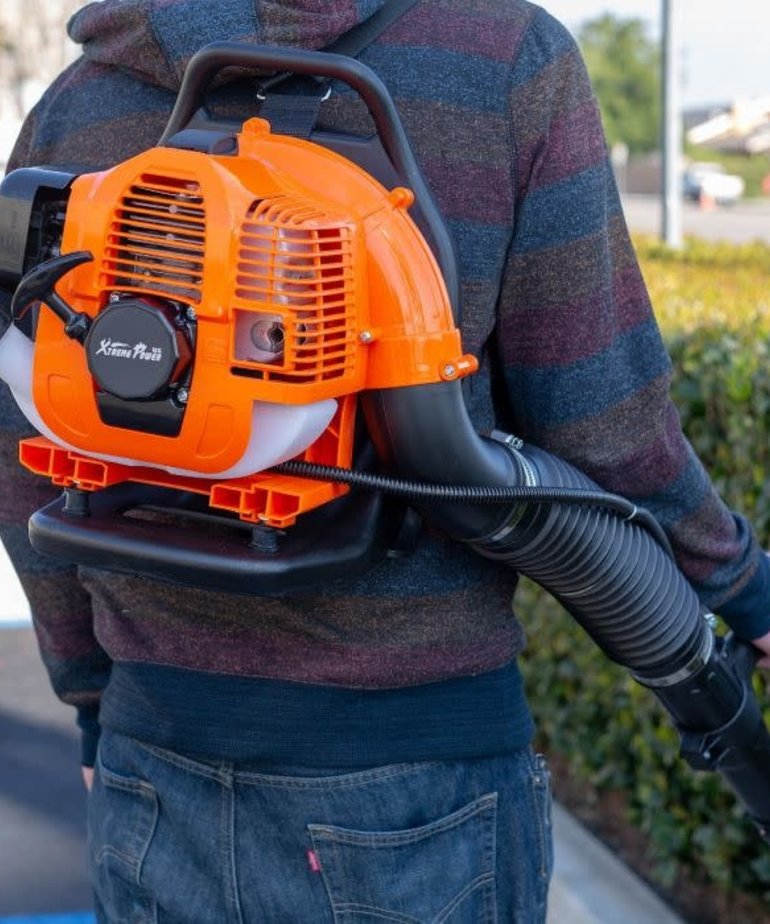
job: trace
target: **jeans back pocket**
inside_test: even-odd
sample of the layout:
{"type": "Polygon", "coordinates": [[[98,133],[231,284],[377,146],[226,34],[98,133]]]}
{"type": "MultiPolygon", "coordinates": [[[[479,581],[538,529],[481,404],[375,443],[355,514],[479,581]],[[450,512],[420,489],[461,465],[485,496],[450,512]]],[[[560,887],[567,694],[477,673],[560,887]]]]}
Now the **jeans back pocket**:
{"type": "Polygon", "coordinates": [[[341,924],[382,924],[389,921],[401,924],[496,924],[495,846],[497,795],[492,792],[447,816],[423,826],[399,831],[358,831],[326,825],[309,825],[308,828],[337,922],[341,924]]]}

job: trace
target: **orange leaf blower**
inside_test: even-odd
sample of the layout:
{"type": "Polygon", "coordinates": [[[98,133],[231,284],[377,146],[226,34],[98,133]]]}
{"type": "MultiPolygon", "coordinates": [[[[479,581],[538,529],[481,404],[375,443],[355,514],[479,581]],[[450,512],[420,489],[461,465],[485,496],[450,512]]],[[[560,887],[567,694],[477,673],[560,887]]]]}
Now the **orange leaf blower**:
{"type": "MultiPolygon", "coordinates": [[[[199,495],[206,503],[192,509],[230,513],[241,523],[284,530],[301,516],[339,498],[349,490],[344,483],[282,474],[273,467],[292,458],[348,469],[353,461],[358,393],[459,379],[477,368],[474,358],[463,355],[442,270],[409,212],[415,184],[431,210],[429,197],[384,86],[356,61],[332,55],[267,51],[231,45],[208,49],[193,62],[161,145],[103,172],[73,176],[37,169],[15,171],[2,186],[4,213],[18,230],[8,268],[17,277],[11,315],[19,323],[33,305],[42,304],[32,341],[11,328],[4,349],[16,357],[3,374],[40,436],[21,443],[21,463],[66,489],[66,515],[48,541],[45,515],[37,519],[39,544],[61,551],[62,533],[93,528],[98,509],[109,513],[116,531],[132,528],[124,515],[129,499],[170,498],[178,514],[180,497],[199,495]],[[343,79],[364,94],[380,129],[368,147],[391,189],[329,147],[272,132],[269,123],[256,117],[229,131],[185,128],[211,78],[221,68],[245,57],[249,65],[292,67],[343,79]],[[93,505],[84,494],[123,485],[93,505]],[[46,235],[38,241],[32,229],[45,223],[46,235]]],[[[444,228],[430,210],[423,222],[448,253],[444,228]]],[[[120,567],[121,555],[112,547],[109,564],[120,567]]],[[[149,542],[152,528],[145,517],[143,538],[149,542]]],[[[154,558],[146,546],[139,557],[154,558]]],[[[257,530],[257,545],[268,540],[257,530]]]]}

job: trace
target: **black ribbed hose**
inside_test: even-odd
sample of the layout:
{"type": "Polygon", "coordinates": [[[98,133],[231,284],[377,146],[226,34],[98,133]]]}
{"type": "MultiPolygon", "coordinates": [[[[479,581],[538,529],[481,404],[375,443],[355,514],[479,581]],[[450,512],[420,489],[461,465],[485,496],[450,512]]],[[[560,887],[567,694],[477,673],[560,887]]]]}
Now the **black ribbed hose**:
{"type": "MultiPolygon", "coordinates": [[[[562,505],[532,504],[513,507],[505,522],[488,535],[472,540],[470,544],[481,554],[509,564],[548,590],[579,622],[609,657],[647,679],[678,671],[691,662],[704,647],[706,629],[699,600],[671,558],[644,529],[601,508],[574,508],[562,505]]],[[[537,484],[553,487],[599,491],[596,485],[571,465],[535,447],[523,446],[517,452],[537,484]]]]}
{"type": "MultiPolygon", "coordinates": [[[[644,528],[604,508],[515,501],[502,505],[419,502],[415,505],[431,522],[469,544],[481,554],[505,563],[536,581],[559,600],[611,658],[641,676],[655,678],[679,670],[703,650],[705,627],[699,600],[666,551],[644,528]]],[[[602,493],[600,488],[581,472],[551,454],[511,438],[507,441],[481,439],[469,420],[459,381],[411,388],[384,390],[364,396],[363,409],[376,449],[390,471],[419,480],[456,484],[563,489],[602,493]]]]}

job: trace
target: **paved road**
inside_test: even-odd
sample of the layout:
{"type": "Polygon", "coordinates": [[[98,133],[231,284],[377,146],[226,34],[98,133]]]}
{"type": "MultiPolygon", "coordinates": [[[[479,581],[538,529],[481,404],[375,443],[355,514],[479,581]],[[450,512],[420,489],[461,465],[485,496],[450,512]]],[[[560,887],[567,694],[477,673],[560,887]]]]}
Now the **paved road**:
{"type": "Polygon", "coordinates": [[[32,632],[28,627],[0,631],[0,916],[85,910],[90,907],[90,893],[85,872],[84,825],[85,797],[78,770],[78,745],[71,710],[54,699],[39,661],[32,632]]]}
{"type": "MultiPolygon", "coordinates": [[[[2,543],[0,541],[0,629],[29,625],[30,621],[29,606],[22,589],[13,571],[2,543]]],[[[2,700],[0,700],[0,708],[2,705],[2,700]]]]}
{"type": "MultiPolygon", "coordinates": [[[[684,233],[701,237],[710,240],[727,240],[738,243],[760,240],[770,244],[770,199],[744,201],[730,207],[718,207],[711,210],[703,210],[693,203],[684,202],[682,221],[684,233]]],[[[661,205],[659,197],[635,195],[623,197],[624,210],[631,231],[658,234],[661,229],[661,205]]]]}

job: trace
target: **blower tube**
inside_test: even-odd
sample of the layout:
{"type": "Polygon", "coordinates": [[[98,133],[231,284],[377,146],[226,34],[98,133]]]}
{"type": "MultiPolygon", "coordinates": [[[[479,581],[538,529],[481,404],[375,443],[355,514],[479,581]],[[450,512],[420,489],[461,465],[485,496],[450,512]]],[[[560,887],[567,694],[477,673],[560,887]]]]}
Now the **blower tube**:
{"type": "MultiPolygon", "coordinates": [[[[505,505],[428,502],[415,503],[427,519],[484,556],[495,559],[533,579],[559,601],[610,659],[630,670],[637,681],[650,688],[671,715],[681,735],[683,755],[694,768],[721,771],[765,839],[770,842],[770,739],[749,682],[758,652],[748,643],[716,638],[698,598],[666,550],[648,529],[605,508],[520,501],[505,505]]],[[[600,490],[588,477],[558,457],[512,437],[482,438],[474,430],[466,410],[459,381],[381,391],[363,396],[364,414],[377,451],[391,470],[418,480],[479,485],[516,485],[596,492],[600,490]]]]}

